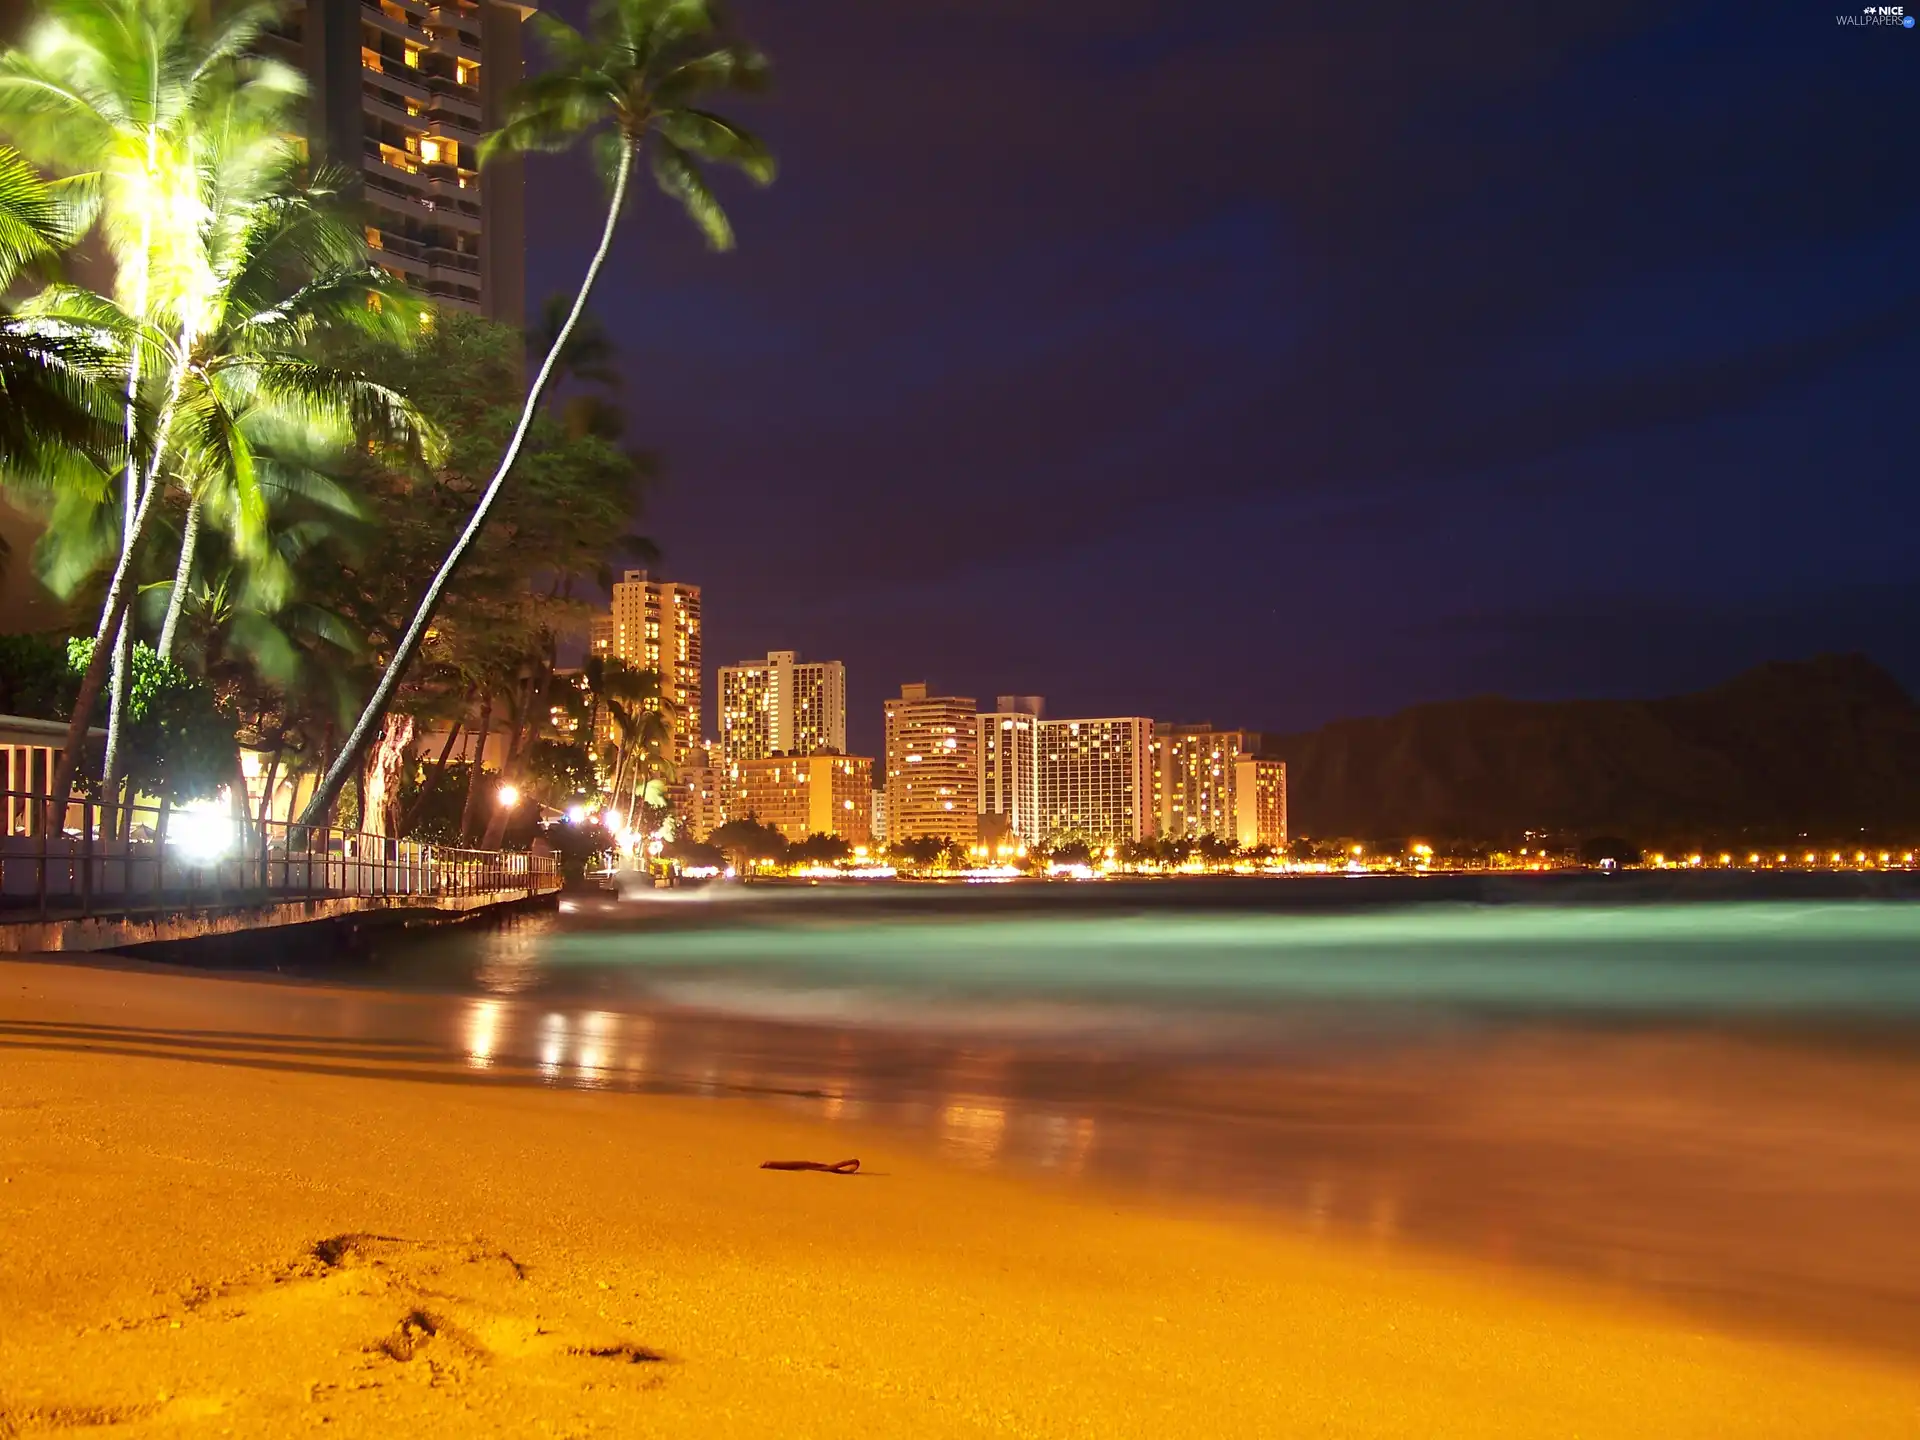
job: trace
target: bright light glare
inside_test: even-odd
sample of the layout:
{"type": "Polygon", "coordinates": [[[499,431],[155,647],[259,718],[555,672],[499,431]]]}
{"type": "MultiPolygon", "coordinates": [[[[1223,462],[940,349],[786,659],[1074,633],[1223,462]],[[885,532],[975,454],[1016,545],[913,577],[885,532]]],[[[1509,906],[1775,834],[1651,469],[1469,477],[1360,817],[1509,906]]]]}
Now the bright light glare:
{"type": "Polygon", "coordinates": [[[566,817],[569,822],[577,825],[582,823],[586,820],[588,813],[587,806],[577,803],[567,808],[566,817]]]}
{"type": "Polygon", "coordinates": [[[497,791],[497,800],[500,805],[507,808],[512,808],[517,805],[520,799],[520,792],[517,787],[511,784],[502,784],[497,791]]]}
{"type": "Polygon", "coordinates": [[[217,798],[192,802],[174,811],[168,826],[167,837],[168,843],[179,847],[185,858],[196,864],[212,863],[227,853],[233,844],[234,835],[227,794],[223,789],[217,798]]]}

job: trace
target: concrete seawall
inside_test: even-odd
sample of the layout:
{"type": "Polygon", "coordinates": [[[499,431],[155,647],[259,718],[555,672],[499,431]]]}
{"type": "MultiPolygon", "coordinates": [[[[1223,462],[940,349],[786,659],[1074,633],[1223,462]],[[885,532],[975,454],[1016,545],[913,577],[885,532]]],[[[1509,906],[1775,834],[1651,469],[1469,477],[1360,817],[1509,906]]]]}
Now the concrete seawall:
{"type": "Polygon", "coordinates": [[[0,921],[0,954],[103,951],[362,918],[383,922],[463,918],[481,911],[554,901],[556,891],[537,894],[513,891],[461,896],[427,896],[323,897],[159,910],[133,914],[0,921]]]}

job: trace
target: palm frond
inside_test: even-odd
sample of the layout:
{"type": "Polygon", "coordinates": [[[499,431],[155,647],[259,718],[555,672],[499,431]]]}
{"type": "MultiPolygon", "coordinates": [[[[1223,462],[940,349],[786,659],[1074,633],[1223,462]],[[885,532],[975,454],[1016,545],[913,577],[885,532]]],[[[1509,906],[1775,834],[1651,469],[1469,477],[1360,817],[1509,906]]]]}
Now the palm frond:
{"type": "Polygon", "coordinates": [[[734,247],[734,236],[730,221],[702,175],[693,157],[679,146],[663,138],[653,146],[650,158],[653,174],[660,189],[679,203],[702,233],[710,249],[726,252],[734,247]]]}

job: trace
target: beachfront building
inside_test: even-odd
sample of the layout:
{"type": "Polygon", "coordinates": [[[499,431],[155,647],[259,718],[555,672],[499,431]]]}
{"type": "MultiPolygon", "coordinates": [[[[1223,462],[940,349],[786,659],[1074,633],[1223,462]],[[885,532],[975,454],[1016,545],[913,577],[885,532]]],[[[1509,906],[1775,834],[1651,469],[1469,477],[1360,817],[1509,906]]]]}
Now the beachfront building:
{"type": "Polygon", "coordinates": [[[262,46],[305,71],[309,81],[308,143],[348,170],[360,181],[367,239],[378,264],[439,303],[519,325],[525,322],[523,163],[504,154],[480,172],[479,139],[502,125],[505,97],[523,78],[522,23],[537,6],[500,0],[310,0],[289,6],[262,46]]]}
{"type": "Polygon", "coordinates": [[[1177,839],[1209,837],[1244,846],[1284,846],[1286,834],[1285,764],[1271,755],[1269,738],[1257,731],[1214,729],[1210,724],[1172,725],[1155,725],[1151,774],[1157,835],[1177,839]]]}
{"type": "MultiPolygon", "coordinates": [[[[633,668],[657,672],[663,697],[670,702],[670,760],[678,761],[701,747],[703,694],[701,587],[653,580],[646,570],[628,570],[613,588],[611,611],[590,624],[589,642],[594,654],[620,659],[633,668]]],[[[603,719],[603,734],[595,738],[603,745],[611,741],[610,722],[603,719]]]]}
{"type": "Polygon", "coordinates": [[[1044,704],[1041,696],[998,696],[993,710],[976,716],[979,785],[976,790],[981,840],[997,841],[1012,836],[1033,845],[1044,838],[1038,802],[1038,743],[1044,704]]]}
{"type": "Polygon", "coordinates": [[[1288,840],[1286,764],[1278,759],[1243,753],[1234,764],[1234,786],[1235,840],[1243,848],[1267,847],[1277,850],[1285,846],[1288,840]]]}
{"type": "Polygon", "coordinates": [[[678,824],[678,836],[701,842],[726,820],[727,777],[723,768],[714,763],[711,744],[702,744],[683,758],[676,768],[676,780],[670,788],[672,808],[678,824]]]}
{"type": "Polygon", "coordinates": [[[1177,725],[1158,723],[1154,730],[1152,776],[1156,834],[1173,839],[1196,839],[1205,836],[1236,843],[1237,764],[1242,757],[1262,755],[1266,741],[1258,731],[1218,730],[1209,724],[1177,725]]]}
{"type": "Polygon", "coordinates": [[[877,845],[886,843],[889,837],[886,801],[886,790],[882,787],[877,787],[872,790],[871,801],[871,823],[870,827],[872,843],[877,845]]]}
{"type": "Polygon", "coordinates": [[[924,683],[903,684],[899,697],[885,701],[886,821],[890,843],[928,836],[972,846],[978,838],[978,737],[975,702],[971,697],[935,696],[924,683]]]}
{"type": "Polygon", "coordinates": [[[855,846],[871,843],[873,760],[869,757],[823,753],[801,756],[776,755],[742,760],[729,765],[728,815],[752,818],[775,829],[791,843],[819,834],[836,836],[855,846]]]}
{"type": "Polygon", "coordinates": [[[841,661],[803,662],[796,651],[773,651],[762,661],[745,661],[719,670],[719,718],[721,759],[728,765],[778,755],[811,755],[818,752],[844,753],[846,746],[846,672],[841,661]]]}
{"type": "Polygon", "coordinates": [[[1042,720],[1039,727],[1036,772],[1037,806],[1041,838],[1047,842],[1113,846],[1141,839],[1154,832],[1151,770],[1154,723],[1144,716],[1075,720],[1042,720]]]}

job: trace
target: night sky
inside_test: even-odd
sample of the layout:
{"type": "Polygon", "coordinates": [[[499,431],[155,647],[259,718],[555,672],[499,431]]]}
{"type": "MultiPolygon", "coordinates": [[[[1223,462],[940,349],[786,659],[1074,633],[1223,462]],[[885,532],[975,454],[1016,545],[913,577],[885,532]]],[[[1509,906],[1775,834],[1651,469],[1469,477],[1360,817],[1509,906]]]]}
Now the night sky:
{"type": "MultiPolygon", "coordinates": [[[[1841,28],[1834,5],[1290,5],[1255,0],[742,0],[735,13],[776,62],[777,91],[742,112],[778,149],[784,173],[770,192],[726,184],[741,249],[715,258],[651,190],[631,217],[595,306],[621,340],[633,438],[662,452],[669,474],[644,517],[673,577],[704,585],[711,665],[787,648],[849,664],[854,749],[877,743],[880,699],[908,679],[967,694],[1043,693],[1053,714],[1139,714],[1276,730],[1493,690],[1533,698],[1664,693],[1713,683],[1759,660],[1861,648],[1920,689],[1913,421],[1920,408],[1919,30],[1841,28]]],[[[530,180],[530,296],[572,288],[597,228],[595,184],[580,161],[535,160],[530,180]]]]}

